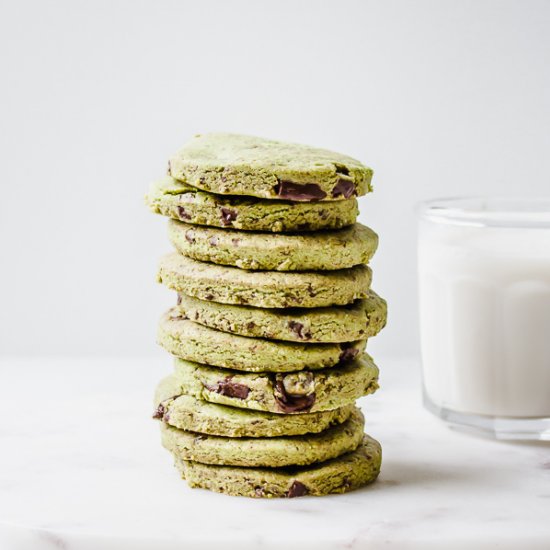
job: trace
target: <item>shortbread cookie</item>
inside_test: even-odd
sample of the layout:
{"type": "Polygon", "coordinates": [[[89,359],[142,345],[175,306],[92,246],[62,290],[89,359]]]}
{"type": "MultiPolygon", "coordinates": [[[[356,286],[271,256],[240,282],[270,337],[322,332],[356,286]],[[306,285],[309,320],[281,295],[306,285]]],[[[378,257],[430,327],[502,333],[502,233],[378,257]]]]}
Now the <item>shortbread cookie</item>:
{"type": "Polygon", "coordinates": [[[294,201],[330,201],[347,199],[354,195],[364,195],[371,190],[372,170],[353,158],[337,153],[304,145],[287,143],[249,136],[223,133],[195,135],[183,148],[169,159],[168,175],[193,186],[216,194],[243,195],[271,199],[282,199],[294,201]]]}
{"type": "Polygon", "coordinates": [[[234,438],[196,433],[175,428],[165,423],[161,423],[162,444],[181,460],[190,460],[208,464],[255,467],[282,467],[307,465],[332,459],[354,450],[360,445],[363,438],[364,418],[359,409],[355,409],[349,418],[344,423],[331,427],[320,433],[294,436],[263,437],[244,437],[234,438]]]}
{"type": "Polygon", "coordinates": [[[339,201],[321,202],[295,202],[279,200],[268,200],[249,197],[237,197],[218,195],[202,191],[168,176],[152,184],[146,198],[146,203],[153,212],[192,224],[255,231],[286,232],[304,232],[325,229],[336,229],[352,225],[356,220],[358,213],[358,205],[355,197],[339,201]]]}
{"type": "Polygon", "coordinates": [[[380,444],[374,439],[365,434],[361,444],[356,450],[334,459],[309,466],[289,468],[252,468],[211,465],[175,458],[175,465],[191,487],[208,489],[220,493],[236,496],[260,498],[315,496],[349,492],[374,481],[379,474],[382,460],[382,450],[380,444]]]}
{"type": "Polygon", "coordinates": [[[337,230],[294,234],[276,234],[219,229],[192,225],[170,219],[169,228],[169,239],[179,252],[196,260],[237,267],[250,270],[291,271],[320,271],[344,269],[369,262],[377,249],[378,239],[376,233],[366,226],[357,223],[347,228],[337,230]]]}
{"type": "Polygon", "coordinates": [[[175,360],[174,382],[179,385],[174,395],[185,394],[210,402],[241,408],[282,414],[307,413],[338,409],[354,403],[356,399],[375,392],[378,388],[378,369],[368,354],[364,354],[361,358],[345,365],[321,370],[286,373],[246,373],[203,365],[179,359],[175,360]]]}
{"type": "Polygon", "coordinates": [[[156,391],[154,418],[160,419],[172,426],[184,430],[228,437],[269,437],[299,435],[310,433],[318,433],[346,421],[354,409],[354,405],[347,405],[338,409],[313,413],[286,415],[238,408],[212,403],[184,394],[179,395],[180,386],[172,375],[162,380],[156,391]]]}
{"type": "Polygon", "coordinates": [[[260,272],[248,271],[233,267],[197,261],[177,253],[172,253],[161,258],[157,280],[177,292],[205,300],[223,303],[247,305],[266,308],[319,307],[350,304],[356,300],[367,296],[373,274],[368,266],[360,265],[347,269],[322,272],[260,272]]]}
{"type": "Polygon", "coordinates": [[[366,345],[365,339],[354,342],[341,344],[303,344],[291,342],[281,342],[264,339],[246,337],[216,330],[194,322],[180,315],[175,307],[163,315],[159,324],[158,343],[165,349],[176,356],[191,361],[221,367],[252,372],[286,372],[307,369],[321,369],[350,361],[362,353],[366,345]]]}
{"type": "Polygon", "coordinates": [[[178,297],[178,309],[181,314],[198,323],[219,330],[249,337],[263,338],[286,341],[316,343],[345,342],[358,340],[375,336],[386,324],[387,307],[386,301],[370,290],[368,296],[349,305],[320,308],[268,309],[219,303],[202,300],[181,294],[178,297]]]}

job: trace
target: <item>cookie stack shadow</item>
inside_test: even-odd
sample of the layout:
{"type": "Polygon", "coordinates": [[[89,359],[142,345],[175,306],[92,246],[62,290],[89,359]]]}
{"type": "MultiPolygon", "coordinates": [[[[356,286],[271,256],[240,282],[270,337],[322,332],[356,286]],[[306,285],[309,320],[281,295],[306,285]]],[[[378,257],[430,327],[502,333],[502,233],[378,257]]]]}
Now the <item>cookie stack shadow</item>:
{"type": "Polygon", "coordinates": [[[370,191],[371,170],[350,157],[315,148],[229,134],[208,134],[196,137],[169,160],[169,175],[152,185],[145,201],[154,212],[170,217],[168,234],[175,251],[161,259],[157,279],[177,294],[176,305],[161,317],[157,342],[174,357],[174,371],[160,382],[155,395],[155,418],[160,420],[163,445],[173,454],[177,468],[190,485],[233,495],[257,497],[292,497],[346,492],[376,480],[381,465],[380,443],[364,433],[364,418],[354,401],[378,389],[378,369],[365,349],[368,340],[385,327],[387,303],[371,289],[372,272],[367,264],[377,248],[378,236],[369,228],[357,223],[357,197],[370,191]]]}

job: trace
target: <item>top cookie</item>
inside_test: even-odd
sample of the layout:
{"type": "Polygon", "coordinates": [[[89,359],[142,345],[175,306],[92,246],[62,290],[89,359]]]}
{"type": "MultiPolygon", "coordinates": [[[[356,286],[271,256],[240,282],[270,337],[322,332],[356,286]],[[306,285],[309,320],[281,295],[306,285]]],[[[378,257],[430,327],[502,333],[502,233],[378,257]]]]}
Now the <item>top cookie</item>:
{"type": "Polygon", "coordinates": [[[197,135],[169,160],[168,174],[173,177],[200,189],[219,194],[242,195],[271,199],[282,199],[292,201],[328,201],[348,199],[353,196],[361,196],[371,191],[372,170],[353,158],[326,150],[298,144],[292,144],[243,135],[220,133],[197,135]]]}

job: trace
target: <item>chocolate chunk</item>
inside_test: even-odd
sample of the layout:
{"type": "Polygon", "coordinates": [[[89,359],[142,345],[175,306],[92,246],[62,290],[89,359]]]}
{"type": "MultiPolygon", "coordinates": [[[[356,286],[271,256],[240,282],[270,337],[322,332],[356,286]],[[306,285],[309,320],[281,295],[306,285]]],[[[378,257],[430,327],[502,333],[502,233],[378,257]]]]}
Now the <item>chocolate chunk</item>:
{"type": "Polygon", "coordinates": [[[279,407],[284,413],[303,412],[308,412],[312,407],[315,402],[315,392],[308,395],[299,395],[287,393],[283,381],[279,379],[275,383],[274,397],[279,407]]]}
{"type": "Polygon", "coordinates": [[[191,215],[188,214],[183,207],[179,206],[177,208],[179,218],[183,220],[189,220],[191,219],[191,215]]]}
{"type": "Polygon", "coordinates": [[[306,495],[308,492],[308,488],[302,483],[296,480],[295,480],[292,485],[288,491],[286,495],[288,498],[292,498],[299,497],[306,495]]]}
{"type": "Polygon", "coordinates": [[[174,314],[169,316],[169,319],[172,321],[187,320],[188,318],[185,314],[181,314],[181,313],[179,314],[174,314]]]}
{"type": "Polygon", "coordinates": [[[354,185],[353,181],[348,180],[344,179],[340,179],[333,189],[332,194],[333,198],[343,195],[347,200],[356,193],[355,185],[354,185]]]}
{"type": "Polygon", "coordinates": [[[204,386],[210,391],[213,391],[221,395],[234,398],[242,399],[246,399],[251,389],[247,386],[233,381],[231,377],[226,377],[226,378],[218,382],[214,385],[208,385],[204,386]]]}
{"type": "Polygon", "coordinates": [[[194,232],[191,230],[187,230],[185,233],[185,239],[190,243],[195,243],[194,232]]]}
{"type": "Polygon", "coordinates": [[[218,242],[218,238],[216,237],[211,237],[209,240],[209,244],[214,247],[217,246],[218,242]]]}
{"type": "Polygon", "coordinates": [[[302,323],[294,321],[289,321],[288,325],[291,331],[299,338],[303,340],[307,340],[311,339],[311,333],[308,331],[304,331],[304,326],[302,323]]]}
{"type": "Polygon", "coordinates": [[[341,364],[349,362],[356,358],[359,353],[359,350],[351,345],[341,344],[342,351],[339,357],[339,363],[341,364]]]}
{"type": "Polygon", "coordinates": [[[247,323],[246,328],[249,330],[251,330],[255,328],[256,326],[254,322],[252,321],[251,321],[247,323]]]}
{"type": "Polygon", "coordinates": [[[225,226],[232,225],[232,223],[237,217],[237,212],[233,210],[223,207],[221,209],[221,220],[223,225],[225,226]]]}
{"type": "Polygon", "coordinates": [[[162,401],[157,407],[152,417],[154,419],[162,419],[166,421],[169,420],[169,416],[168,411],[166,407],[166,403],[170,402],[181,396],[179,395],[175,395],[162,401]]]}
{"type": "Polygon", "coordinates": [[[213,300],[214,296],[213,294],[208,294],[206,295],[205,295],[204,299],[209,301],[213,300]]]}
{"type": "Polygon", "coordinates": [[[314,183],[300,184],[289,181],[281,181],[274,187],[274,190],[279,197],[293,201],[316,201],[324,199],[327,194],[320,187],[320,186],[314,183]]]}
{"type": "Polygon", "coordinates": [[[153,419],[163,419],[164,415],[166,411],[165,406],[161,402],[157,407],[153,415],[152,416],[153,419]]]}

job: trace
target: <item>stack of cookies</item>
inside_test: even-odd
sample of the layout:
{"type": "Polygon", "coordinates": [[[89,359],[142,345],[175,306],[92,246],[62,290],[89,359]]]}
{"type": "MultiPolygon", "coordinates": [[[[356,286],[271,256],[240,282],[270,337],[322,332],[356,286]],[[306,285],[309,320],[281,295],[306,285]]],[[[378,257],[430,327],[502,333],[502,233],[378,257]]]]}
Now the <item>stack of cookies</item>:
{"type": "Polygon", "coordinates": [[[354,401],[377,390],[378,369],[364,349],[368,339],[382,330],[386,320],[386,302],[370,289],[371,269],[366,265],[376,250],[378,238],[372,230],[356,222],[358,210],[356,197],[370,192],[372,171],[352,158],[321,149],[231,134],[210,134],[196,136],[169,160],[168,176],[152,185],[146,201],[153,211],[169,217],[169,238],[176,251],[162,258],[157,279],[177,294],[177,304],[161,317],[157,342],[175,357],[173,374],[162,380],[156,391],[155,416],[161,421],[162,443],[173,455],[178,469],[191,486],[225,493],[255,497],[290,497],[347,492],[373,481],[380,471],[381,453],[380,443],[363,433],[364,418],[354,401]]]}

